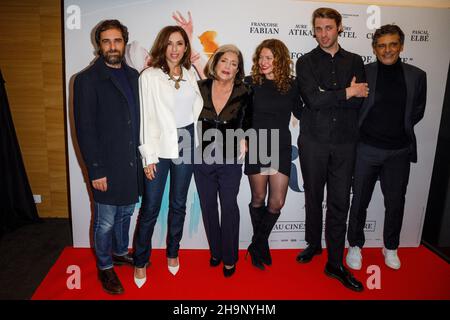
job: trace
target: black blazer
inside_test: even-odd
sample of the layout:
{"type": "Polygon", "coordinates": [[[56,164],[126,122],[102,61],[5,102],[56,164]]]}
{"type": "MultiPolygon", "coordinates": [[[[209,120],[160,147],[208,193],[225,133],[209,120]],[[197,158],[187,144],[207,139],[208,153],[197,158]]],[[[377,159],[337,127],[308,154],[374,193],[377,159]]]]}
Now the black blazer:
{"type": "MultiPolygon", "coordinates": [[[[405,126],[406,132],[410,140],[410,162],[417,162],[417,147],[416,138],[414,132],[414,126],[423,118],[426,104],[427,84],[426,73],[422,70],[414,66],[402,62],[402,64],[406,85],[407,94],[405,114],[405,126]]],[[[366,77],[371,94],[364,101],[361,109],[358,123],[360,128],[374,103],[376,89],[377,71],[378,71],[377,62],[375,62],[365,66],[366,77]]]]}
{"type": "MultiPolygon", "coordinates": [[[[74,82],[74,118],[79,146],[88,172],[90,186],[92,180],[107,177],[108,188],[106,192],[98,191],[92,188],[94,200],[99,203],[113,205],[128,205],[138,202],[138,196],[142,194],[143,174],[142,162],[138,154],[137,144],[132,140],[134,134],[132,128],[130,110],[126,96],[120,84],[108,69],[102,58],[98,58],[93,65],[78,74],[74,82]]],[[[138,72],[124,63],[123,64],[133,92],[137,108],[139,113],[138,72]]],[[[140,123],[136,123],[137,129],[140,123]]]]}
{"type": "MultiPolygon", "coordinates": [[[[225,156],[227,143],[229,144],[236,143],[236,141],[226,141],[226,130],[230,129],[234,130],[239,129],[246,130],[248,129],[251,116],[249,105],[250,101],[249,88],[242,82],[235,83],[231,94],[222,111],[218,114],[216,112],[212,100],[212,89],[213,79],[198,80],[198,84],[204,103],[203,107],[198,119],[202,126],[198,136],[203,137],[204,133],[209,129],[217,129],[222,133],[223,139],[223,144],[224,148],[223,153],[225,156]]],[[[201,138],[201,150],[203,151],[211,142],[204,141],[201,138]]],[[[234,158],[238,155],[234,154],[234,158]]]]}

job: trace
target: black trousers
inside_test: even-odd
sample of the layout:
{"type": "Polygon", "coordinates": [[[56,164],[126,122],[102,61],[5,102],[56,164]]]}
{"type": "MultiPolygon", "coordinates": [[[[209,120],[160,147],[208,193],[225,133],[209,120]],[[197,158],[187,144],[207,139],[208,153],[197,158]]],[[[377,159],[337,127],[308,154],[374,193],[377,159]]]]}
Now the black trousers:
{"type": "Polygon", "coordinates": [[[329,144],[319,143],[307,136],[301,134],[298,140],[300,164],[303,178],[304,178],[306,227],[305,239],[309,245],[320,247],[322,237],[323,215],[322,205],[324,196],[324,187],[327,186],[325,236],[328,252],[328,262],[336,267],[342,264],[345,245],[346,226],[350,197],[350,192],[356,147],[356,143],[338,144],[329,144]]]}
{"type": "Polygon", "coordinates": [[[349,245],[354,246],[363,247],[365,241],[364,230],[367,214],[367,209],[371,200],[375,184],[379,176],[381,189],[384,197],[385,211],[385,215],[383,235],[384,245],[387,249],[394,250],[398,248],[404,212],[405,196],[409,179],[410,167],[409,153],[408,148],[397,150],[388,150],[376,148],[359,142],[357,148],[357,152],[354,176],[353,195],[349,221],[348,236],[349,245]]]}
{"type": "Polygon", "coordinates": [[[237,200],[242,174],[242,164],[194,164],[194,176],[201,206],[203,222],[210,249],[211,254],[214,258],[223,260],[224,264],[228,265],[232,265],[236,263],[238,259],[239,241],[239,232],[240,214],[237,200]],[[220,215],[219,217],[218,198],[220,202],[220,215]]]}

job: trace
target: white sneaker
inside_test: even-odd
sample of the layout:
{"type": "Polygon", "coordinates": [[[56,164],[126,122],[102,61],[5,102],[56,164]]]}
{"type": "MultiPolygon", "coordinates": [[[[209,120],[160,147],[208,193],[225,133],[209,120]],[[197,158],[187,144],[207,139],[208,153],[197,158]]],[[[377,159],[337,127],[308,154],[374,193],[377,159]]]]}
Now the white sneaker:
{"type": "Polygon", "coordinates": [[[397,250],[391,250],[384,248],[383,247],[382,252],[385,258],[385,264],[389,267],[393,269],[397,270],[401,267],[401,263],[397,253],[397,250]]]}
{"type": "Polygon", "coordinates": [[[362,266],[362,258],[361,249],[357,246],[351,246],[348,248],[348,252],[346,256],[346,262],[348,267],[355,270],[360,270],[362,266]]]}

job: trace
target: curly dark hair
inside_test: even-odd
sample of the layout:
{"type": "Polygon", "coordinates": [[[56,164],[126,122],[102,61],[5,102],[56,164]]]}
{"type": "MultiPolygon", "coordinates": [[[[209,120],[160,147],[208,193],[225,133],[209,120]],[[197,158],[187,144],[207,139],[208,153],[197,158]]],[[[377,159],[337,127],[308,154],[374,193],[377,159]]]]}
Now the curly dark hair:
{"type": "Polygon", "coordinates": [[[292,74],[292,69],[293,63],[290,57],[290,52],[284,43],[277,39],[267,39],[258,45],[253,56],[253,64],[251,74],[254,83],[262,84],[264,77],[260,72],[259,63],[259,59],[262,49],[266,48],[270,50],[274,56],[273,65],[274,81],[278,91],[282,93],[286,93],[291,88],[293,79],[292,74]]]}
{"type": "Polygon", "coordinates": [[[156,68],[161,68],[164,72],[168,73],[170,72],[169,67],[166,60],[166,51],[168,46],[170,35],[179,31],[186,45],[186,50],[180,62],[180,65],[190,70],[191,64],[190,58],[191,54],[191,48],[188,36],[184,29],[179,26],[166,26],[159,32],[151,49],[150,54],[150,66],[156,68]]]}

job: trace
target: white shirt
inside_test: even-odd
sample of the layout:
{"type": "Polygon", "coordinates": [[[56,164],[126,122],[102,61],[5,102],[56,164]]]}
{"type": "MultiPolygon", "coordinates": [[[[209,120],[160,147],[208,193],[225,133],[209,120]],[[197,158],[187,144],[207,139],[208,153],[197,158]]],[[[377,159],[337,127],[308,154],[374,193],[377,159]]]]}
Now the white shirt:
{"type": "MultiPolygon", "coordinates": [[[[169,84],[173,86],[174,93],[175,99],[173,112],[174,112],[177,128],[181,128],[191,124],[194,122],[192,107],[195,101],[196,93],[193,87],[185,81],[179,81],[180,86],[179,90],[175,88],[175,83],[173,80],[169,80],[169,84]]],[[[179,77],[174,78],[178,79],[179,77]]]]}
{"type": "MultiPolygon", "coordinates": [[[[158,162],[158,158],[174,159],[178,158],[178,138],[176,117],[177,109],[175,104],[174,81],[168,81],[168,75],[159,68],[147,68],[141,74],[139,78],[140,110],[140,143],[139,150],[141,154],[144,166],[158,162]]],[[[183,67],[183,76],[186,81],[182,81],[185,86],[192,88],[195,94],[191,108],[192,117],[195,127],[197,126],[197,121],[203,106],[203,100],[197,84],[195,73],[193,69],[188,70],[183,67]]],[[[195,132],[194,142],[197,147],[199,143],[197,129],[195,132]]]]}

